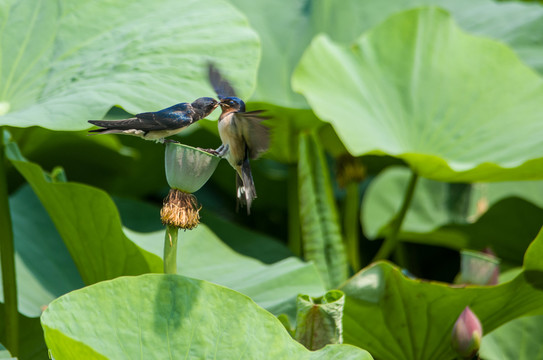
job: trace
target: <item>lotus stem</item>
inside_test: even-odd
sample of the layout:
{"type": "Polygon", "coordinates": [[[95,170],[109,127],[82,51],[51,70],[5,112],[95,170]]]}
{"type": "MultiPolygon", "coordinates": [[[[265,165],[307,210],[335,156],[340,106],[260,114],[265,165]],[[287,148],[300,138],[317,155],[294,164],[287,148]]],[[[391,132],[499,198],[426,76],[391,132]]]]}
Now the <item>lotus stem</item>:
{"type": "Polygon", "coordinates": [[[356,272],[362,268],[360,256],[359,235],[359,226],[360,222],[359,218],[360,200],[359,183],[352,182],[346,185],[346,194],[344,204],[343,224],[344,230],[345,241],[349,262],[354,272],[356,272]]]}
{"type": "Polygon", "coordinates": [[[168,225],[167,226],[165,235],[163,261],[164,263],[164,274],[177,274],[177,255],[178,233],[178,228],[174,226],[168,225]]]}
{"type": "Polygon", "coordinates": [[[394,219],[392,223],[392,227],[390,231],[386,237],[381,247],[378,252],[375,256],[373,260],[374,262],[380,260],[388,258],[393,250],[396,248],[398,242],[399,234],[400,230],[413,197],[416,185],[418,179],[418,175],[413,171],[400,209],[400,210],[394,219]]]}

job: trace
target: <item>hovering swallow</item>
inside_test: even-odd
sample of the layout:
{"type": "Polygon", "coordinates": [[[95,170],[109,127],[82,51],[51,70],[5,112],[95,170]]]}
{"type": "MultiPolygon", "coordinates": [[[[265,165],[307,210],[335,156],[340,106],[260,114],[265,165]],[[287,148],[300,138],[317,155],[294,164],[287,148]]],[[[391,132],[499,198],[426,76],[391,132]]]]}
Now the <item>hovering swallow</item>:
{"type": "Polygon", "coordinates": [[[137,114],[132,118],[121,120],[104,121],[98,120],[89,120],[88,122],[94,125],[101,127],[101,129],[90,130],[91,133],[107,134],[116,133],[138,136],[147,140],[156,140],[164,143],[164,138],[176,134],[186,127],[207,116],[219,105],[218,101],[209,97],[201,97],[191,103],[180,103],[156,112],[149,112],[137,114]]]}
{"type": "Polygon", "coordinates": [[[222,145],[216,150],[219,155],[224,156],[236,171],[237,200],[239,204],[247,206],[247,213],[250,214],[251,203],[257,196],[249,161],[251,159],[255,159],[269,148],[269,136],[268,129],[262,125],[261,121],[268,118],[260,115],[262,110],[246,112],[245,103],[238,97],[230,84],[221,75],[217,68],[209,64],[209,79],[220,100],[219,104],[222,110],[218,123],[218,127],[222,145]]]}

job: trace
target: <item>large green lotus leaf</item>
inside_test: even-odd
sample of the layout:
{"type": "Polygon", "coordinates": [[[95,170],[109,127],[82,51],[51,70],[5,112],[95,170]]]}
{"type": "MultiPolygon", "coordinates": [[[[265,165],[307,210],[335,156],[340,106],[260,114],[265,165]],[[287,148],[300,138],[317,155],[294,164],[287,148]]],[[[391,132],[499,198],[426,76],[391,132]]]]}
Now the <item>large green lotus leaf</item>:
{"type": "Polygon", "coordinates": [[[456,181],[492,181],[541,178],[543,171],[543,149],[540,145],[540,139],[543,134],[543,80],[522,62],[507,46],[494,41],[468,35],[458,28],[447,13],[435,8],[423,8],[394,15],[372,30],[364,34],[350,47],[336,44],[324,35],[316,37],[304,55],[293,77],[293,87],[304,94],[319,117],[331,123],[349,151],[354,155],[373,154],[389,154],[403,159],[420,175],[437,180],[456,181]]]}
{"type": "MultiPolygon", "coordinates": [[[[375,26],[391,15],[404,10],[425,5],[436,5],[449,10],[461,27],[471,32],[500,40],[513,47],[525,62],[543,72],[543,49],[540,45],[543,40],[543,7],[531,4],[497,3],[490,0],[407,0],[403,1],[393,0],[319,0],[315,1],[297,0],[262,0],[257,2],[250,0],[229,0],[246,14],[251,24],[259,33],[262,43],[262,58],[258,76],[257,89],[250,100],[249,107],[268,109],[272,110],[274,119],[271,125],[273,132],[271,146],[268,156],[284,162],[296,162],[296,140],[299,131],[316,127],[321,125],[302,96],[293,92],[290,83],[292,72],[315,34],[325,33],[335,40],[349,44],[359,37],[361,33],[375,26]],[[291,112],[292,108],[299,111],[291,112]]],[[[327,146],[327,139],[323,138],[323,143],[329,152],[335,153],[335,149],[327,146]]]]}
{"type": "Polygon", "coordinates": [[[124,275],[135,275],[150,272],[162,272],[162,263],[161,258],[138,247],[124,235],[118,213],[113,202],[106,193],[96,188],[81,184],[68,182],[57,182],[41,169],[39,165],[27,161],[21,155],[15,143],[9,142],[6,147],[6,156],[28,182],[38,197],[51,218],[71,255],[84,282],[90,284],[124,275]]]}
{"type": "MultiPolygon", "coordinates": [[[[447,247],[455,249],[469,248],[481,250],[489,245],[501,258],[521,265],[525,250],[540,229],[543,216],[543,209],[526,200],[531,200],[541,204],[543,182],[508,182],[504,183],[476,184],[471,194],[472,199],[485,199],[490,209],[472,223],[464,221],[460,223],[454,218],[455,214],[450,207],[450,199],[455,196],[453,185],[421,178],[417,185],[414,196],[401,230],[400,240],[447,247]]],[[[361,220],[365,234],[370,238],[384,236],[389,229],[390,223],[400,207],[402,199],[409,182],[410,171],[404,167],[392,167],[387,169],[371,182],[362,203],[361,220]]],[[[467,209],[466,214],[474,214],[477,210],[477,201],[471,201],[471,209],[467,209]]]]}
{"type": "MultiPolygon", "coordinates": [[[[83,282],[74,263],[47,213],[29,186],[24,186],[10,197],[10,207],[14,237],[18,301],[18,309],[21,314],[30,317],[37,317],[41,315],[43,308],[56,298],[72,290],[84,286],[83,282]]],[[[0,283],[0,301],[3,301],[2,287],[0,283]]]]}
{"type": "Polygon", "coordinates": [[[249,298],[232,290],[206,282],[175,275],[150,274],[137,277],[125,277],[93,285],[66,295],[54,301],[41,317],[47,344],[55,360],[80,358],[91,359],[130,359],[137,358],[154,359],[177,358],[217,359],[372,359],[368,353],[358,348],[346,345],[329,346],[321,351],[311,352],[292,339],[281,323],[271,314],[259,307],[249,298]]]}
{"type": "Polygon", "coordinates": [[[342,1],[339,7],[336,0],[319,0],[315,10],[325,11],[319,19],[319,27],[321,31],[329,34],[334,40],[349,43],[358,37],[360,33],[375,26],[393,14],[410,9],[423,6],[434,5],[445,9],[450,12],[461,27],[469,32],[503,41],[513,48],[525,62],[543,73],[543,50],[540,46],[543,32],[543,7],[539,4],[532,4],[508,2],[497,2],[489,0],[458,0],[454,1],[442,0],[370,0],[364,1],[350,0],[342,1]],[[507,26],[502,25],[507,22],[507,26]]]}
{"type": "MultiPolygon", "coordinates": [[[[313,296],[321,296],[325,291],[325,287],[315,266],[310,263],[305,263],[294,256],[269,265],[252,258],[238,254],[227,246],[211,231],[206,226],[201,224],[196,229],[179,233],[179,238],[177,260],[178,273],[184,275],[213,282],[241,292],[249,296],[262,307],[275,314],[287,313],[291,317],[295,316],[296,296],[301,293],[313,296]]],[[[163,254],[164,235],[163,231],[153,233],[143,234],[125,230],[129,238],[142,248],[152,253],[159,255],[163,254]]]]}
{"type": "Polygon", "coordinates": [[[246,14],[251,24],[259,33],[262,43],[262,58],[259,70],[257,87],[251,101],[265,102],[289,108],[307,109],[308,105],[303,97],[293,92],[290,85],[290,77],[304,50],[316,34],[325,33],[336,41],[351,43],[363,32],[377,25],[391,15],[405,10],[426,5],[437,5],[451,12],[460,26],[468,31],[481,35],[501,40],[514,48],[525,62],[543,71],[543,50],[540,46],[543,32],[543,7],[534,4],[500,3],[489,0],[406,0],[402,1],[394,0],[319,0],[315,1],[297,0],[265,0],[257,2],[249,0],[229,0],[246,14]]]}
{"type": "Polygon", "coordinates": [[[543,316],[537,316],[525,317],[513,320],[484,337],[481,346],[480,353],[481,359],[506,360],[510,359],[521,360],[539,360],[543,359],[543,316]]]}
{"type": "Polygon", "coordinates": [[[207,80],[207,62],[212,61],[227,70],[239,94],[245,97],[251,93],[259,59],[259,40],[241,13],[222,0],[187,1],[163,0],[149,2],[144,0],[98,1],[37,1],[7,0],[0,5],[1,42],[0,83],[1,124],[22,127],[37,125],[55,130],[81,130],[89,127],[87,119],[102,118],[112,106],[119,105],[130,113],[157,110],[176,103],[214,94],[207,80]]]}
{"type": "Polygon", "coordinates": [[[543,232],[539,233],[527,252],[523,272],[512,280],[501,285],[484,287],[478,286],[461,287],[440,283],[408,278],[402,274],[400,269],[385,262],[380,262],[359,272],[340,289],[347,295],[344,317],[344,342],[365,348],[378,359],[415,359],[419,360],[452,359],[455,355],[450,345],[450,339],[452,328],[458,316],[466,306],[470,306],[480,319],[487,334],[504,323],[524,315],[543,313],[543,291],[538,290],[531,285],[532,280],[540,279],[543,268],[543,232]],[[535,275],[532,279],[529,274],[535,275]]]}

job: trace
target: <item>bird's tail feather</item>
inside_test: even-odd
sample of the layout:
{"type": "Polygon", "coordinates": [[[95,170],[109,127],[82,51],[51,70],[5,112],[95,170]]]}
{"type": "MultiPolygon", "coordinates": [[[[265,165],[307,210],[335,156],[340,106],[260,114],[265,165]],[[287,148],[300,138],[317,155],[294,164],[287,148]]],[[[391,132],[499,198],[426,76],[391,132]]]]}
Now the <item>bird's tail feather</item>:
{"type": "Polygon", "coordinates": [[[239,205],[243,206],[247,206],[247,214],[250,214],[250,208],[253,200],[257,197],[256,190],[252,176],[251,170],[248,157],[246,157],[241,166],[241,177],[239,173],[236,173],[237,199],[237,204],[236,208],[239,209],[239,205]]]}

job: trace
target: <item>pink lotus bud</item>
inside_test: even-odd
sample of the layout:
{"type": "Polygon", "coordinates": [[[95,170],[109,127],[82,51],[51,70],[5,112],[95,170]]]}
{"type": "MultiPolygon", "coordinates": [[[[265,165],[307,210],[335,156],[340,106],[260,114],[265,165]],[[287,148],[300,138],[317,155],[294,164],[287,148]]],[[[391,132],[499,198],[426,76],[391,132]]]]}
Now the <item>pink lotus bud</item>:
{"type": "Polygon", "coordinates": [[[466,307],[460,315],[455,324],[452,333],[452,347],[457,353],[459,355],[464,358],[469,359],[476,355],[480,347],[483,334],[482,326],[479,320],[469,307],[466,307]]]}

